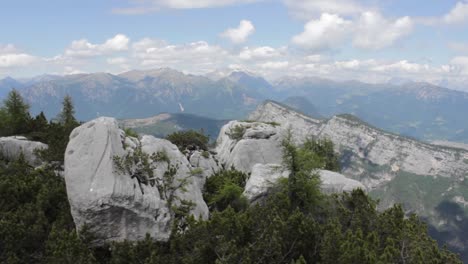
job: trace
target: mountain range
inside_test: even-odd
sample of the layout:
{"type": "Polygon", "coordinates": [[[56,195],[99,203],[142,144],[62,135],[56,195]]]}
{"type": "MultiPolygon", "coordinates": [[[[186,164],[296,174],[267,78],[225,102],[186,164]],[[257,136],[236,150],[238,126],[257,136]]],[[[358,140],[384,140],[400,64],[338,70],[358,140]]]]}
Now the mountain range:
{"type": "Polygon", "coordinates": [[[0,80],[0,98],[5,96],[10,89],[17,88],[29,102],[33,113],[44,111],[48,117],[53,117],[60,111],[62,98],[67,94],[72,96],[78,118],[84,121],[103,115],[116,117],[121,119],[142,118],[163,113],[182,113],[193,114],[219,120],[242,119],[261,102],[267,98],[282,102],[304,113],[317,117],[330,117],[334,115],[346,113],[355,115],[366,122],[392,132],[427,141],[442,140],[468,142],[468,125],[465,115],[468,111],[468,93],[448,89],[427,83],[418,83],[403,81],[393,81],[382,84],[371,84],[354,81],[340,82],[312,77],[305,78],[285,77],[272,82],[248,72],[237,71],[221,74],[212,73],[206,76],[186,74],[169,68],[140,71],[135,70],[116,75],[105,73],[79,74],[62,76],[46,75],[24,80],[17,80],[10,78],[0,80]]]}

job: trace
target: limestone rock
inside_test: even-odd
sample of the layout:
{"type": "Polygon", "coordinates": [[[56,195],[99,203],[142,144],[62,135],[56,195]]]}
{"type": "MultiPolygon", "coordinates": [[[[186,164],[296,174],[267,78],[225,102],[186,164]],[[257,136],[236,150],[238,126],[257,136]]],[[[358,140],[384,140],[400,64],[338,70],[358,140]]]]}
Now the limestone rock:
{"type": "Polygon", "coordinates": [[[252,171],[250,177],[246,183],[245,189],[243,193],[248,200],[252,202],[257,200],[267,194],[268,189],[274,184],[281,178],[287,178],[289,174],[289,171],[283,169],[282,165],[276,164],[262,164],[258,163],[253,166],[252,171]]]}
{"type": "Polygon", "coordinates": [[[348,178],[341,174],[336,172],[325,170],[319,170],[319,173],[321,181],[321,188],[323,192],[328,193],[334,193],[349,192],[355,189],[361,189],[366,190],[366,188],[363,184],[358,181],[348,178]]]}
{"type": "MultiPolygon", "coordinates": [[[[96,244],[113,241],[122,241],[126,239],[132,241],[144,239],[147,233],[156,240],[165,240],[169,239],[171,218],[168,202],[156,186],[140,182],[136,177],[132,177],[127,173],[118,170],[114,161],[115,157],[121,157],[141,146],[142,151],[150,155],[163,149],[173,164],[179,166],[174,181],[187,178],[189,182],[186,187],[187,192],[176,192],[176,196],[194,202],[196,208],[191,212],[196,216],[206,218],[208,214],[208,209],[202,198],[200,186],[191,178],[189,164],[183,154],[179,152],[176,146],[167,141],[148,136],[144,136],[140,141],[134,138],[126,137],[123,131],[119,129],[117,121],[112,118],[102,117],[86,123],[75,129],[70,136],[70,141],[65,152],[65,176],[67,191],[73,218],[78,230],[86,224],[97,237],[96,244]]],[[[163,175],[168,166],[158,164],[157,169],[153,172],[157,177],[163,175]]]]}
{"type": "Polygon", "coordinates": [[[200,184],[203,187],[205,180],[213,174],[219,171],[220,169],[217,162],[214,158],[213,155],[208,152],[204,152],[209,154],[207,156],[200,151],[194,151],[190,156],[189,161],[193,168],[192,172],[193,171],[200,169],[202,178],[200,184]]]}
{"type": "Polygon", "coordinates": [[[282,153],[281,142],[284,137],[284,130],[274,125],[261,122],[247,122],[231,121],[222,128],[218,137],[216,151],[219,162],[227,168],[233,167],[238,170],[244,172],[249,173],[254,165],[258,163],[266,164],[269,163],[281,163],[282,159],[282,153]],[[236,131],[244,131],[241,133],[236,133],[236,131]]]}
{"type": "Polygon", "coordinates": [[[290,128],[295,142],[300,143],[309,137],[330,139],[335,145],[336,151],[341,154],[344,162],[343,173],[359,180],[368,188],[375,188],[392,180],[398,172],[405,172],[417,175],[440,177],[448,177],[463,180],[468,169],[468,150],[433,145],[389,133],[373,127],[350,115],[344,115],[336,116],[328,120],[317,120],[295,111],[283,105],[270,101],[262,104],[249,116],[249,120],[260,122],[277,122],[283,130],[290,128]],[[369,166],[379,168],[373,172],[369,175],[369,166]]]}
{"type": "MultiPolygon", "coordinates": [[[[280,164],[254,164],[251,175],[246,184],[244,194],[249,201],[254,202],[267,194],[269,188],[281,178],[289,178],[289,171],[284,169],[280,164]]],[[[322,191],[329,194],[334,193],[349,192],[355,189],[359,188],[366,190],[365,186],[356,180],[350,179],[341,174],[326,170],[319,170],[317,171],[320,176],[322,191]]]]}
{"type": "Polygon", "coordinates": [[[18,159],[22,153],[27,163],[32,166],[36,167],[40,165],[41,161],[34,152],[37,150],[45,149],[49,146],[40,142],[33,141],[27,140],[27,138],[20,136],[13,136],[9,137],[4,137],[0,138],[0,155],[5,159],[11,161],[18,159]]]}

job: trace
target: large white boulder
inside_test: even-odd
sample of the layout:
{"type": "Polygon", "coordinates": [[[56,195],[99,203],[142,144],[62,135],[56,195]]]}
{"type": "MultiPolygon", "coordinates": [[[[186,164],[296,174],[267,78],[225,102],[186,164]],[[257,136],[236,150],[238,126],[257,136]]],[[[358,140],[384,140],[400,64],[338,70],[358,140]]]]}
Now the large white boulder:
{"type": "Polygon", "coordinates": [[[15,160],[19,158],[22,153],[26,162],[30,165],[35,167],[40,165],[42,162],[37,156],[35,151],[45,149],[48,147],[46,144],[39,142],[27,140],[27,138],[20,136],[12,136],[10,137],[4,137],[0,138],[0,153],[1,157],[9,161],[15,160]]]}
{"type": "Polygon", "coordinates": [[[281,163],[282,159],[282,150],[281,143],[285,135],[285,130],[274,124],[270,124],[262,122],[247,122],[231,121],[221,129],[217,142],[216,150],[219,163],[224,165],[228,170],[232,167],[238,170],[247,173],[251,172],[253,166],[258,163],[266,164],[269,163],[281,163]]]}
{"type": "MultiPolygon", "coordinates": [[[[281,178],[288,178],[290,172],[281,165],[279,164],[255,164],[252,169],[252,172],[245,186],[244,194],[249,201],[253,202],[266,195],[271,187],[281,178]]],[[[341,174],[326,170],[318,170],[317,173],[319,174],[321,182],[321,187],[322,191],[329,194],[334,193],[349,192],[358,188],[366,190],[366,187],[358,181],[348,178],[341,174]]]]}
{"type": "MultiPolygon", "coordinates": [[[[117,121],[112,118],[102,117],[86,123],[75,129],[70,136],[70,141],[65,152],[65,176],[67,191],[73,217],[78,230],[86,224],[92,233],[96,235],[96,244],[101,244],[105,242],[129,240],[134,241],[144,239],[147,233],[156,240],[168,240],[170,233],[172,220],[169,205],[165,195],[159,191],[157,186],[141,182],[135,177],[131,177],[128,172],[120,170],[116,165],[115,158],[124,156],[140,147],[144,153],[151,154],[164,150],[172,165],[177,166],[177,172],[173,183],[174,187],[180,180],[188,179],[185,192],[178,189],[175,193],[176,197],[193,202],[195,206],[192,212],[196,217],[206,218],[208,214],[208,209],[202,198],[201,188],[191,176],[190,171],[190,165],[184,155],[178,150],[176,146],[167,141],[149,136],[145,136],[140,140],[133,138],[126,137],[123,131],[119,129],[117,121]]],[[[155,168],[153,176],[161,178],[168,167],[167,163],[149,160],[155,168]]]]}

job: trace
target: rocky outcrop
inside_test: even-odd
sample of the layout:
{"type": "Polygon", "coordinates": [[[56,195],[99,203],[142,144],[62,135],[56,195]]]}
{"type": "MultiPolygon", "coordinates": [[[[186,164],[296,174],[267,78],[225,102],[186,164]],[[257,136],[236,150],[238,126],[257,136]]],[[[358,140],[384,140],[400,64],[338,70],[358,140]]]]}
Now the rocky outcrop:
{"type": "Polygon", "coordinates": [[[87,225],[92,233],[96,235],[96,245],[104,242],[128,240],[132,241],[144,239],[147,233],[156,240],[165,240],[169,239],[172,217],[170,205],[175,205],[181,200],[187,200],[194,203],[192,214],[196,217],[206,218],[208,214],[208,209],[202,198],[201,187],[191,174],[191,167],[189,162],[176,146],[166,140],[155,138],[151,136],[144,136],[139,140],[135,138],[126,137],[123,131],[119,129],[116,119],[103,117],[86,123],[75,129],[70,136],[70,141],[65,152],[65,176],[67,191],[73,218],[78,229],[87,225]],[[136,173],[132,175],[118,166],[117,157],[125,157],[140,150],[149,156],[154,155],[148,161],[153,172],[153,179],[145,179],[136,173]],[[170,168],[177,168],[172,183],[161,187],[162,178],[170,168]],[[170,186],[176,189],[171,197],[177,198],[169,200],[167,192],[170,186]],[[176,187],[180,181],[187,181],[184,191],[176,187]]]}
{"type": "Polygon", "coordinates": [[[217,140],[217,145],[216,149],[218,161],[226,168],[233,167],[243,172],[249,173],[254,165],[258,163],[264,164],[271,163],[281,163],[282,159],[281,141],[283,140],[285,130],[275,124],[270,124],[262,122],[247,122],[231,121],[221,129],[220,134],[217,140]]]}
{"type": "Polygon", "coordinates": [[[321,181],[321,188],[323,192],[331,194],[332,193],[350,192],[351,191],[359,188],[366,191],[366,187],[358,181],[349,178],[339,173],[331,171],[325,170],[319,170],[319,173],[321,181]]]}
{"type": "Polygon", "coordinates": [[[193,168],[192,171],[192,174],[200,174],[201,178],[201,180],[199,184],[203,187],[206,178],[210,177],[213,174],[219,171],[220,169],[217,162],[212,154],[207,151],[194,151],[190,156],[189,161],[193,168]],[[200,170],[200,172],[197,171],[200,170]]]}
{"type": "MultiPolygon", "coordinates": [[[[244,194],[249,201],[254,202],[267,194],[269,188],[273,186],[280,178],[288,178],[290,172],[286,170],[279,164],[257,164],[253,166],[251,175],[246,184],[244,194]]],[[[322,191],[329,194],[334,193],[348,192],[358,188],[366,190],[365,186],[358,181],[347,178],[343,175],[335,172],[324,170],[318,170],[317,172],[320,176],[322,191]]]]}
{"type": "Polygon", "coordinates": [[[253,202],[257,200],[267,194],[269,188],[273,186],[280,178],[287,178],[289,174],[289,171],[285,170],[281,165],[277,164],[262,164],[258,163],[253,166],[251,174],[246,184],[244,192],[245,197],[250,201],[253,202]]]}
{"type": "MultiPolygon", "coordinates": [[[[284,130],[291,129],[295,142],[300,143],[308,137],[321,138],[327,138],[333,141],[336,150],[341,156],[342,173],[347,177],[357,180],[366,187],[370,195],[379,200],[379,208],[384,209],[398,203],[402,204],[406,211],[415,213],[427,220],[430,225],[443,232],[449,230],[455,234],[461,234],[456,238],[463,242],[464,236],[451,226],[451,219],[443,211],[448,202],[454,209],[458,206],[462,212],[465,208],[468,195],[466,188],[468,165],[468,149],[458,144],[448,144],[444,142],[443,146],[421,142],[413,139],[386,132],[372,126],[350,115],[343,115],[335,116],[327,120],[317,120],[295,111],[281,104],[272,101],[268,101],[260,105],[248,118],[256,122],[276,122],[284,130]]],[[[460,247],[448,240],[443,242],[455,247],[460,247]]],[[[322,182],[327,182],[326,175],[322,175],[322,182]]],[[[462,247],[468,247],[466,243],[462,247]]]]}
{"type": "Polygon", "coordinates": [[[42,164],[41,160],[37,156],[35,151],[45,149],[49,146],[40,142],[33,141],[27,140],[27,138],[20,136],[12,136],[10,137],[4,137],[0,138],[0,156],[4,159],[9,161],[13,161],[19,158],[22,153],[26,162],[30,165],[36,167],[42,164]]]}
{"type": "Polygon", "coordinates": [[[393,179],[398,172],[405,172],[418,175],[456,178],[460,180],[464,179],[468,170],[468,151],[466,150],[432,145],[386,132],[371,126],[350,115],[344,115],[336,116],[328,120],[317,120],[295,111],[283,105],[271,101],[267,101],[261,105],[249,116],[249,120],[260,122],[277,122],[282,129],[291,129],[295,141],[300,143],[309,137],[326,138],[333,141],[337,150],[342,156],[344,168],[343,173],[359,180],[369,188],[375,188],[393,179]],[[369,167],[378,168],[371,176],[369,173],[369,167]]]}

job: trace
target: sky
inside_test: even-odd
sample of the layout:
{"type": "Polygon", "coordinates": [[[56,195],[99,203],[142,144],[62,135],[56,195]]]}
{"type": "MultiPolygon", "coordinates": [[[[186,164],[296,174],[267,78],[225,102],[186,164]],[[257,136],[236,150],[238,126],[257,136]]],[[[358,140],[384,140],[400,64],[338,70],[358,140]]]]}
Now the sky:
{"type": "Polygon", "coordinates": [[[115,74],[134,69],[147,69],[167,67],[194,74],[206,74],[214,71],[245,70],[262,76],[273,81],[284,76],[301,77],[313,76],[338,80],[357,80],[375,83],[396,80],[426,81],[456,89],[468,90],[468,0],[209,0],[2,0],[0,4],[0,77],[24,78],[44,74],[70,74],[96,72],[107,72],[115,74]]]}

